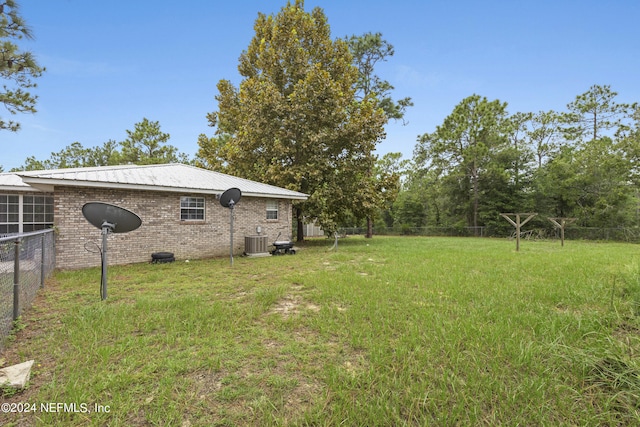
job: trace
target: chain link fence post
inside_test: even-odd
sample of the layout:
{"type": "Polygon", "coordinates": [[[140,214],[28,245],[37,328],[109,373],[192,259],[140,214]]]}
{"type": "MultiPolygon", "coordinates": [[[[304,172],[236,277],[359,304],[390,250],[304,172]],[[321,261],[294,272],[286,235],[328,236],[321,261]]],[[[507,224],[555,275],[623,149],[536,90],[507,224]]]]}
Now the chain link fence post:
{"type": "Polygon", "coordinates": [[[33,302],[38,291],[44,287],[46,279],[52,274],[55,267],[55,238],[53,229],[43,230],[5,236],[0,236],[0,352],[3,348],[5,338],[11,333],[14,323],[33,302]]]}
{"type": "Polygon", "coordinates": [[[21,241],[18,237],[15,242],[14,253],[14,270],[13,275],[14,279],[13,288],[13,321],[16,321],[18,319],[20,312],[19,308],[20,298],[20,245],[21,241]]]}
{"type": "Polygon", "coordinates": [[[40,289],[44,288],[44,285],[46,273],[46,244],[45,246],[46,240],[46,235],[42,234],[41,238],[41,242],[40,246],[41,250],[41,254],[40,275],[40,289]]]}

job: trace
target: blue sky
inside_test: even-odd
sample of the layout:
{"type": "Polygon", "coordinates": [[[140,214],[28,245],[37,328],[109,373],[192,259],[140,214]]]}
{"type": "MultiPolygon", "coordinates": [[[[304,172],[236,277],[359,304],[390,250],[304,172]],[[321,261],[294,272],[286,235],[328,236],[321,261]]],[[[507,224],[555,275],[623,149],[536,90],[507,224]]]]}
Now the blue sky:
{"type": "MultiPolygon", "coordinates": [[[[215,99],[217,81],[227,79],[239,84],[238,57],[249,44],[258,12],[275,15],[287,1],[245,0],[223,1],[209,0],[113,0],[106,2],[83,0],[21,0],[21,12],[37,38],[21,45],[34,53],[47,71],[38,81],[38,114],[13,116],[23,124],[20,133],[0,132],[0,164],[6,170],[22,165],[29,155],[43,160],[77,140],[86,147],[98,146],[111,139],[120,141],[144,118],[159,122],[163,131],[172,135],[169,143],[192,157],[196,152],[198,134],[213,135],[205,116],[218,108],[215,99]]],[[[640,1],[634,0],[436,0],[305,0],[305,10],[320,6],[327,16],[334,38],[379,31],[395,48],[397,54],[379,67],[378,74],[394,84],[396,98],[411,96],[415,104],[406,114],[407,126],[392,122],[387,128],[387,138],[377,146],[379,155],[397,150],[410,159],[419,134],[433,131],[463,98],[475,94],[509,103],[508,112],[560,110],[594,84],[609,85],[618,93],[618,102],[640,102],[640,1]]],[[[8,113],[0,106],[0,114],[7,119],[8,113]]]]}

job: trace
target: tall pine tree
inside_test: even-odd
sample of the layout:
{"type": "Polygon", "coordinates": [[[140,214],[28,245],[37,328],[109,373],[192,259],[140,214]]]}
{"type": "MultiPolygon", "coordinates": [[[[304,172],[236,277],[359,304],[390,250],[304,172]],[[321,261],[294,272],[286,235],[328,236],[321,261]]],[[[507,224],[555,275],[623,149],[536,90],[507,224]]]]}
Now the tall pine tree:
{"type": "MultiPolygon", "coordinates": [[[[16,41],[33,38],[32,33],[19,13],[19,8],[17,2],[13,0],[5,0],[0,3],[0,78],[5,81],[0,90],[0,101],[11,115],[19,113],[35,113],[37,96],[31,94],[28,90],[37,86],[31,79],[40,77],[45,68],[39,66],[33,54],[28,51],[21,51],[16,41]]],[[[0,130],[19,131],[20,123],[10,120],[5,120],[0,115],[0,130]]]]}

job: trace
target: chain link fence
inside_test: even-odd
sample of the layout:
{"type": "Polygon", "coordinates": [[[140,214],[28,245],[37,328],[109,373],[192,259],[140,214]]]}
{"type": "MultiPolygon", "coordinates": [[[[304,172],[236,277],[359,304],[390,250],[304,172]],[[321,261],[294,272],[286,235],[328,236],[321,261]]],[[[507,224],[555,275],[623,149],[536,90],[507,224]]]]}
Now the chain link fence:
{"type": "MultiPolygon", "coordinates": [[[[402,235],[425,236],[440,236],[463,237],[492,237],[490,230],[486,227],[423,227],[399,226],[393,227],[374,227],[373,231],[375,235],[402,235]]],[[[366,233],[366,228],[362,227],[344,227],[338,229],[338,235],[357,235],[366,233]]]]}
{"type": "MultiPolygon", "coordinates": [[[[501,228],[483,227],[420,227],[399,226],[395,227],[374,227],[374,235],[395,235],[428,236],[473,237],[516,238],[513,227],[507,226],[501,228]]],[[[567,226],[565,230],[565,239],[574,240],[617,241],[621,242],[640,243],[640,228],[632,227],[613,227],[609,228],[591,227],[567,226]]],[[[529,227],[525,226],[521,232],[521,238],[532,240],[549,240],[560,239],[560,231],[552,227],[529,227]]],[[[366,233],[366,227],[343,227],[338,230],[338,235],[362,235],[366,233]]]]}
{"type": "Polygon", "coordinates": [[[55,257],[54,234],[52,229],[29,233],[19,234],[4,237],[0,237],[0,351],[3,347],[4,341],[11,331],[14,323],[23,311],[31,305],[39,289],[44,287],[45,279],[50,276],[55,267],[55,257]]]}

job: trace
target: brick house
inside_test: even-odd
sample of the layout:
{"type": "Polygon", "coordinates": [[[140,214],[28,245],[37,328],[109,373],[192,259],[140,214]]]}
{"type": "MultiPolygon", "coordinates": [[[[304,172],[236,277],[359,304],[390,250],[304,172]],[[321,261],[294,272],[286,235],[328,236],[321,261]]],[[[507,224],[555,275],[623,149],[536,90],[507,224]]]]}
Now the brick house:
{"type": "Polygon", "coordinates": [[[236,187],[242,191],[242,198],[234,209],[234,253],[242,253],[244,249],[244,236],[255,235],[257,228],[273,242],[281,232],[281,240],[292,236],[292,201],[307,199],[305,194],[212,171],[181,164],[164,164],[144,166],[130,165],[19,172],[0,174],[0,234],[27,232],[54,226],[56,230],[56,268],[74,269],[100,265],[100,256],[85,249],[87,242],[100,242],[100,231],[86,221],[82,214],[82,207],[85,203],[97,201],[113,204],[135,212],[142,220],[142,227],[129,233],[109,235],[109,264],[123,264],[150,261],[153,252],[174,252],[176,259],[193,259],[227,255],[229,251],[229,210],[221,206],[216,197],[229,188],[236,187]]]}

